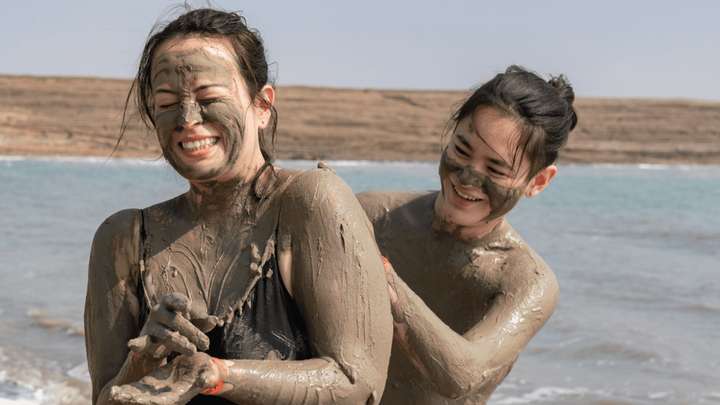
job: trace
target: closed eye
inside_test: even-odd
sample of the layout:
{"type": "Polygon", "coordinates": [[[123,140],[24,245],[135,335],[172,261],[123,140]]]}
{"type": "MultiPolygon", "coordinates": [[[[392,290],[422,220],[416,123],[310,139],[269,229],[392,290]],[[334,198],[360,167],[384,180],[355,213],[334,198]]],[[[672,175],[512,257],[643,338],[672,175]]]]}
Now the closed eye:
{"type": "Polygon", "coordinates": [[[502,172],[494,167],[492,166],[488,166],[488,172],[492,175],[494,175],[500,177],[505,177],[507,176],[506,173],[502,172]]]}
{"type": "Polygon", "coordinates": [[[200,99],[199,98],[198,103],[202,105],[207,105],[220,101],[220,98],[216,97],[211,97],[213,98],[206,98],[200,99]]]}
{"type": "Polygon", "coordinates": [[[463,149],[456,143],[455,142],[454,147],[455,151],[461,156],[465,158],[470,158],[470,156],[468,152],[463,149]]]}
{"type": "Polygon", "coordinates": [[[177,105],[179,103],[177,102],[172,102],[174,103],[170,103],[162,104],[158,105],[159,108],[164,109],[173,107],[177,105]]]}

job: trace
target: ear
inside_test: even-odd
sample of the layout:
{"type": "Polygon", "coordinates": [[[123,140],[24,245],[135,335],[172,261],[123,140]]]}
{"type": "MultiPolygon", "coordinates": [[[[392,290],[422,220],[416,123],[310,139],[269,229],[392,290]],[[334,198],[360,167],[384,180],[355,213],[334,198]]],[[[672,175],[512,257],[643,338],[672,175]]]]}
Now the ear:
{"type": "Polygon", "coordinates": [[[255,105],[258,118],[258,127],[263,129],[266,128],[270,121],[271,113],[271,108],[275,100],[275,89],[270,85],[266,84],[259,92],[256,98],[255,105]]]}
{"type": "Polygon", "coordinates": [[[557,173],[558,169],[556,165],[551,165],[544,168],[531,179],[527,186],[525,190],[525,197],[533,197],[537,195],[545,189],[550,183],[557,173]]]}

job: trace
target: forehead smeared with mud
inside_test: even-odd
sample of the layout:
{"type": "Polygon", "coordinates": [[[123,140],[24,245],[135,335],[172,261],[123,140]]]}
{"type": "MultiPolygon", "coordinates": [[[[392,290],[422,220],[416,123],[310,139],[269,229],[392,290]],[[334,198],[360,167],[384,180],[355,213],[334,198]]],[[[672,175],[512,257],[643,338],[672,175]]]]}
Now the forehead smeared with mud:
{"type": "Polygon", "coordinates": [[[190,37],[170,40],[159,47],[154,57],[151,71],[153,92],[164,88],[182,87],[212,82],[232,88],[243,85],[235,55],[228,41],[220,38],[210,38],[190,37]]]}

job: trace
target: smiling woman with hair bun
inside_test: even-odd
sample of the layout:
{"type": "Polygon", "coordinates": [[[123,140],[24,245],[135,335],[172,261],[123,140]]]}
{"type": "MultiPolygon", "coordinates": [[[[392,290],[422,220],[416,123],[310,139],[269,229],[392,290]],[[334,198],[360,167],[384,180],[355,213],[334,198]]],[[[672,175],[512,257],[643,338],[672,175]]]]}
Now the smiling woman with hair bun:
{"type": "Polygon", "coordinates": [[[394,342],[388,385],[383,402],[390,404],[482,404],[505,377],[522,350],[553,313],[558,295],[558,286],[553,272],[508,223],[505,217],[522,197],[534,197],[545,189],[558,172],[555,162],[577,120],[573,106],[574,92],[563,76],[547,81],[521,67],[511,66],[475,91],[453,115],[451,136],[443,151],[439,167],[441,191],[428,193],[373,192],[358,194],[360,201],[374,225],[377,241],[386,258],[386,273],[395,328],[394,342]]]}

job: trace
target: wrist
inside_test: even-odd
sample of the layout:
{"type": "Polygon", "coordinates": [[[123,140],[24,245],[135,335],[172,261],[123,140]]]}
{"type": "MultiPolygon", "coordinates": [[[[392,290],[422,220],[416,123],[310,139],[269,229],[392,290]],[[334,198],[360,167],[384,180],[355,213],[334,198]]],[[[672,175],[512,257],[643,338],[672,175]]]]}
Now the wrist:
{"type": "Polygon", "coordinates": [[[229,373],[228,367],[222,359],[211,357],[211,359],[217,371],[218,379],[215,385],[207,388],[201,392],[204,395],[208,395],[212,396],[217,395],[223,392],[224,385],[229,373]]]}

